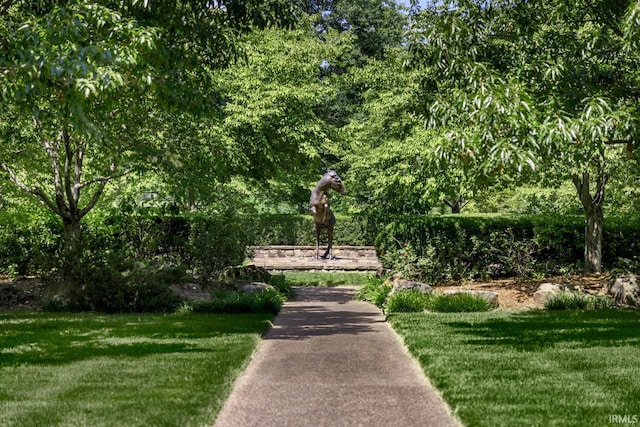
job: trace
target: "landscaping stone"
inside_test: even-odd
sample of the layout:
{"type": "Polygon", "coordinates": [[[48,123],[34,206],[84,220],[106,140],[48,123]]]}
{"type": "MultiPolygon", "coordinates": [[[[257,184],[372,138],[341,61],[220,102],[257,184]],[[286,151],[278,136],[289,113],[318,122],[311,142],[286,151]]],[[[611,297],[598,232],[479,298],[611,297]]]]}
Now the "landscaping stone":
{"type": "Polygon", "coordinates": [[[241,280],[245,281],[268,282],[271,275],[265,268],[254,265],[244,265],[246,266],[233,267],[226,269],[220,276],[219,280],[224,283],[233,283],[241,280]]]}
{"type": "Polygon", "coordinates": [[[245,284],[240,287],[241,292],[246,293],[252,294],[253,293],[258,293],[265,292],[269,290],[274,290],[276,289],[272,286],[268,284],[259,282],[255,282],[251,283],[245,284]]]}
{"type": "Polygon", "coordinates": [[[487,302],[493,306],[498,306],[498,293],[491,291],[473,290],[463,289],[455,290],[444,290],[444,295],[467,294],[485,299],[487,302]]]}
{"type": "Polygon", "coordinates": [[[610,282],[608,293],[613,297],[617,304],[626,305],[636,307],[640,307],[640,281],[637,275],[633,274],[627,274],[619,276],[610,282]]]}
{"type": "Polygon", "coordinates": [[[170,286],[170,288],[174,294],[184,301],[195,302],[206,301],[210,300],[210,293],[202,289],[200,285],[195,283],[186,283],[184,284],[174,284],[170,286]]]}
{"type": "Polygon", "coordinates": [[[413,289],[419,291],[423,293],[428,294],[432,293],[432,287],[425,283],[407,280],[405,279],[399,279],[397,280],[393,280],[393,287],[391,292],[392,294],[400,291],[413,289]]]}
{"type": "Polygon", "coordinates": [[[539,304],[543,305],[554,295],[560,292],[572,292],[577,290],[573,285],[568,284],[564,284],[542,283],[537,290],[533,295],[534,300],[539,304]]]}

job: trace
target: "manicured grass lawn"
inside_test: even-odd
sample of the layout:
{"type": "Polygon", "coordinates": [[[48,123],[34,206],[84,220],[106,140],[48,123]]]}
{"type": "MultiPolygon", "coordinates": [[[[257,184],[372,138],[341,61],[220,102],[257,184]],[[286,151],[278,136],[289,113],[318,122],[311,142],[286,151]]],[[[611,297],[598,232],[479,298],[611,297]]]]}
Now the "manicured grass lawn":
{"type": "Polygon", "coordinates": [[[220,315],[214,314],[124,315],[23,313],[0,313],[0,426],[190,426],[211,425],[230,391],[234,381],[246,366],[263,333],[270,327],[271,315],[220,315]]]}
{"type": "Polygon", "coordinates": [[[362,273],[342,272],[287,272],[285,275],[287,281],[293,286],[322,286],[326,287],[339,286],[359,286],[367,284],[371,275],[362,273]]]}
{"type": "Polygon", "coordinates": [[[409,350],[419,361],[433,385],[441,391],[444,398],[465,424],[471,426],[610,426],[615,416],[640,416],[640,311],[606,310],[600,311],[537,311],[518,313],[499,311],[483,313],[419,313],[390,315],[389,322],[404,339],[409,350]]]}

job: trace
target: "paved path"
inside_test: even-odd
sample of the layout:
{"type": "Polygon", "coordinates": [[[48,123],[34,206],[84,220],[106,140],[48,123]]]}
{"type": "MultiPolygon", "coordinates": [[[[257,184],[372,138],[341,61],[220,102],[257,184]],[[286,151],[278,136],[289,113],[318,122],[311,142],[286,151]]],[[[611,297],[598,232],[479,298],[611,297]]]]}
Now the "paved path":
{"type": "Polygon", "coordinates": [[[264,338],[246,371],[239,379],[215,423],[215,427],[238,426],[422,426],[453,426],[460,425],[451,416],[447,408],[434,391],[418,366],[405,350],[400,340],[376,308],[368,303],[353,301],[354,288],[297,288],[298,299],[285,304],[273,327],[264,338]]]}

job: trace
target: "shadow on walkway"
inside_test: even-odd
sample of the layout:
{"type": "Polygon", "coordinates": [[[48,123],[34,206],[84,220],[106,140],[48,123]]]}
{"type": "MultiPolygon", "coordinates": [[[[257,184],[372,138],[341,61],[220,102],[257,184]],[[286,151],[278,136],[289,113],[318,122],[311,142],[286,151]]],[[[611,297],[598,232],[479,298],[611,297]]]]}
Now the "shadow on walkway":
{"type": "Polygon", "coordinates": [[[459,425],[390,327],[379,310],[373,305],[353,300],[355,288],[297,288],[297,298],[285,304],[272,329],[266,335],[245,373],[239,378],[232,393],[218,417],[215,426],[454,426],[459,425]]]}

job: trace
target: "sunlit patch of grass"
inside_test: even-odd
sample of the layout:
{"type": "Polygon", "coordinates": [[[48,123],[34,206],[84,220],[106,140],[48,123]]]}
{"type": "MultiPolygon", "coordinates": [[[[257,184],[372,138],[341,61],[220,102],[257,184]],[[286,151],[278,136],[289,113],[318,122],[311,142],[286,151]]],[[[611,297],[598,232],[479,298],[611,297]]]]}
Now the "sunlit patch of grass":
{"type": "Polygon", "coordinates": [[[390,315],[389,320],[445,399],[467,426],[527,425],[598,426],[609,424],[610,414],[639,414],[640,376],[640,312],[625,310],[599,310],[595,311],[540,311],[521,313],[498,311],[475,313],[406,313],[390,315]]]}
{"type": "Polygon", "coordinates": [[[211,425],[231,389],[234,381],[245,367],[261,336],[270,326],[272,316],[267,314],[222,315],[216,314],[152,315],[119,315],[11,313],[0,315],[0,348],[5,349],[0,356],[0,425],[22,426],[45,425],[115,425],[140,426],[211,425]]]}
{"type": "Polygon", "coordinates": [[[346,286],[361,286],[367,284],[371,275],[360,273],[338,272],[286,272],[285,275],[286,280],[293,286],[319,286],[323,287],[346,286]]]}

